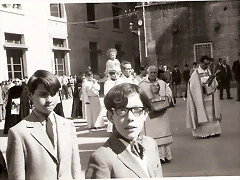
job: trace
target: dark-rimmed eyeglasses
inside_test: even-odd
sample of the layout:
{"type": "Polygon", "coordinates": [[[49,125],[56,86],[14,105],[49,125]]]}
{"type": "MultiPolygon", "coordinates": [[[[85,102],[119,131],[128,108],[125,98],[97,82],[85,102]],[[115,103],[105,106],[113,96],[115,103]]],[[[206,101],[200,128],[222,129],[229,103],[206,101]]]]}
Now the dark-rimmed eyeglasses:
{"type": "Polygon", "coordinates": [[[109,72],[109,75],[116,75],[116,72],[109,72]]]}
{"type": "Polygon", "coordinates": [[[116,114],[121,117],[125,117],[129,112],[130,111],[132,112],[134,116],[139,117],[144,111],[144,107],[133,107],[131,108],[125,108],[115,109],[116,114]]]}

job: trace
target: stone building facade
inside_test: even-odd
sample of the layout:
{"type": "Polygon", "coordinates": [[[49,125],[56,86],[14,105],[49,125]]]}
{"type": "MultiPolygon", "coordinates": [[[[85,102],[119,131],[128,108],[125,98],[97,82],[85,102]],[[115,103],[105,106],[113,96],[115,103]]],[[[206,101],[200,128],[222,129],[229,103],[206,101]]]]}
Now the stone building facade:
{"type": "Polygon", "coordinates": [[[33,2],[24,2],[21,4],[0,4],[0,81],[6,80],[10,78],[24,78],[24,76],[31,76],[37,69],[45,69],[55,74],[61,75],[70,73],[69,51],[67,37],[67,21],[64,4],[37,3],[33,2]]]}
{"type": "Polygon", "coordinates": [[[98,74],[102,77],[104,76],[105,66],[108,59],[106,53],[108,48],[115,48],[118,50],[118,54],[117,58],[121,61],[125,60],[131,62],[135,67],[134,57],[138,56],[138,48],[134,46],[134,43],[132,43],[136,38],[129,29],[129,25],[133,16],[124,16],[121,18],[116,20],[112,20],[112,16],[120,16],[129,12],[128,10],[132,8],[132,3],[75,3],[73,4],[65,4],[66,8],[67,17],[68,23],[68,36],[69,48],[72,50],[69,52],[71,60],[71,74],[79,74],[79,72],[86,72],[89,65],[94,73],[98,74]]]}
{"type": "Polygon", "coordinates": [[[200,56],[206,54],[214,58],[216,64],[220,57],[225,57],[227,60],[230,67],[235,60],[239,59],[238,54],[240,51],[240,1],[234,0],[230,1],[183,2],[149,3],[145,5],[145,12],[146,42],[148,54],[147,61],[148,64],[163,64],[172,67],[176,64],[183,68],[186,62],[191,66],[194,61],[200,62],[199,61],[200,56]]]}

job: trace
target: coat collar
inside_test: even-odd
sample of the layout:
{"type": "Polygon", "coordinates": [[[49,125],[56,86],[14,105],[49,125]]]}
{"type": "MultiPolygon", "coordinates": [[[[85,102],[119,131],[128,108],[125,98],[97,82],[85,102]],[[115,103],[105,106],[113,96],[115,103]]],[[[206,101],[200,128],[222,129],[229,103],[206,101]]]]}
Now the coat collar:
{"type": "MultiPolygon", "coordinates": [[[[133,172],[140,178],[148,178],[148,177],[144,172],[142,168],[138,162],[132,156],[128,150],[127,150],[125,145],[124,145],[113,133],[109,139],[110,148],[111,147],[113,151],[113,152],[117,154],[118,159],[127,167],[133,172]]],[[[147,165],[150,177],[154,177],[154,172],[151,166],[150,161],[147,161],[147,165]]],[[[145,156],[147,156],[147,158],[151,157],[151,152],[145,150],[145,156]]],[[[143,140],[144,147],[148,148],[147,147],[145,138],[143,140]]]]}
{"type": "MultiPolygon", "coordinates": [[[[58,159],[53,147],[45,131],[44,130],[42,123],[38,120],[38,116],[34,115],[34,112],[30,112],[32,113],[26,118],[26,126],[30,131],[30,133],[39,144],[44,147],[45,150],[49,152],[56,162],[58,163],[58,159]]],[[[65,126],[64,127],[65,123],[66,122],[62,121],[62,117],[58,116],[57,114],[53,113],[54,116],[56,120],[57,133],[58,137],[58,152],[59,162],[61,159],[61,153],[64,148],[64,142],[62,142],[65,138],[61,136],[64,134],[65,126]]]]}
{"type": "Polygon", "coordinates": [[[157,77],[155,81],[150,81],[147,75],[146,77],[144,77],[142,82],[147,82],[148,83],[160,81],[159,80],[157,77]]]}

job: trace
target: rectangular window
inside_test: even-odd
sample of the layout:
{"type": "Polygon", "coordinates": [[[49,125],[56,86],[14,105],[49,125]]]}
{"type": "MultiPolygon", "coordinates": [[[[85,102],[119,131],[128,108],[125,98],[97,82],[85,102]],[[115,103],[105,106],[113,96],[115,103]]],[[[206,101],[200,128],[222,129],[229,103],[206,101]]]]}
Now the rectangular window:
{"type": "Polygon", "coordinates": [[[8,49],[6,50],[7,56],[7,61],[8,71],[8,75],[10,79],[17,78],[23,78],[24,74],[23,76],[23,52],[24,54],[23,50],[19,49],[8,49]]]}
{"type": "Polygon", "coordinates": [[[53,46],[58,47],[65,47],[65,39],[61,39],[53,38],[53,46]]]}
{"type": "Polygon", "coordinates": [[[118,6],[114,5],[113,4],[112,9],[113,17],[117,17],[115,18],[117,19],[113,19],[113,26],[115,29],[119,29],[120,27],[120,21],[118,17],[117,16],[121,15],[120,14],[120,10],[121,10],[118,6]]]}
{"type": "Polygon", "coordinates": [[[118,53],[120,53],[122,48],[122,45],[119,44],[115,44],[115,49],[116,49],[118,53]]]}
{"type": "MultiPolygon", "coordinates": [[[[87,12],[87,21],[95,21],[95,4],[93,3],[88,3],[86,4],[87,12]]],[[[90,22],[90,24],[95,24],[95,22],[90,22]]]]}
{"type": "Polygon", "coordinates": [[[59,75],[57,76],[67,75],[69,73],[68,71],[67,54],[69,51],[68,47],[67,49],[66,39],[53,38],[53,44],[54,58],[55,74],[59,75]]]}
{"type": "Polygon", "coordinates": [[[89,42],[89,45],[90,51],[96,51],[97,49],[97,42],[89,42]]]}
{"type": "Polygon", "coordinates": [[[197,62],[199,61],[202,56],[206,55],[210,57],[213,57],[213,50],[212,43],[196,43],[198,44],[194,44],[194,61],[197,62]]]}
{"type": "Polygon", "coordinates": [[[55,70],[55,74],[59,75],[57,76],[62,76],[66,74],[65,67],[65,54],[66,56],[65,52],[61,51],[55,51],[54,54],[54,58],[55,70]]]}
{"type": "Polygon", "coordinates": [[[90,56],[90,61],[91,69],[93,73],[98,74],[98,48],[97,50],[98,43],[96,42],[89,42],[90,56]]]}
{"type": "Polygon", "coordinates": [[[19,44],[23,44],[23,41],[22,43],[23,39],[23,35],[19,34],[5,33],[5,41],[6,43],[19,44]]]}
{"type": "Polygon", "coordinates": [[[63,18],[63,9],[62,4],[58,4],[60,3],[56,4],[50,4],[50,15],[56,17],[63,18]]]}
{"type": "Polygon", "coordinates": [[[5,46],[6,49],[7,59],[8,74],[9,78],[23,78],[24,74],[24,68],[23,63],[26,61],[23,61],[23,56],[25,52],[24,45],[24,35],[20,34],[6,33],[4,33],[5,37],[5,45],[10,45],[11,47],[5,46]]]}
{"type": "Polygon", "coordinates": [[[22,10],[22,8],[21,4],[2,4],[3,9],[4,8],[15,9],[22,10]]]}

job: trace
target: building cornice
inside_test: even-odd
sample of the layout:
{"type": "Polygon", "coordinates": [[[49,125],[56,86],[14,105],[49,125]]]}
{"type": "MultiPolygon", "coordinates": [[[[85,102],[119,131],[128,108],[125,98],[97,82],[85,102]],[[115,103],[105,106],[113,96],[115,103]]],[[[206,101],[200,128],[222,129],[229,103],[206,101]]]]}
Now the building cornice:
{"type": "MultiPolygon", "coordinates": [[[[180,2],[182,1],[169,1],[167,2],[149,2],[145,3],[147,2],[144,3],[144,7],[155,6],[164,5],[176,3],[180,2]]],[[[135,8],[142,8],[143,7],[142,3],[140,4],[139,2],[139,6],[138,4],[135,8]]]]}

